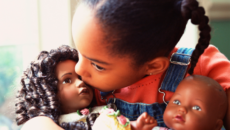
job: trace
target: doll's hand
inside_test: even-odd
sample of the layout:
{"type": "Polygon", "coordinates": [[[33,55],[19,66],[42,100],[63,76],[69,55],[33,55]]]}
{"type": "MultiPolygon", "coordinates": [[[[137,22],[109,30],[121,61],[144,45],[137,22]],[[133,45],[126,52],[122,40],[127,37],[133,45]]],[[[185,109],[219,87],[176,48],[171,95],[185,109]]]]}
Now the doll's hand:
{"type": "Polygon", "coordinates": [[[132,121],[131,124],[131,126],[132,130],[152,130],[153,127],[157,126],[157,122],[154,118],[147,114],[149,113],[145,112],[144,113],[140,115],[136,121],[132,121]]]}

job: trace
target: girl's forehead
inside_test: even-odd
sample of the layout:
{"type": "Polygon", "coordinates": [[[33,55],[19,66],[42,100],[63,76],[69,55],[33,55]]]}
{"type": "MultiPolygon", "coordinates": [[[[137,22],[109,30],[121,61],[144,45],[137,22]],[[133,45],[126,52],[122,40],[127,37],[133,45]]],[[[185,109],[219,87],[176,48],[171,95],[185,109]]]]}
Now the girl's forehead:
{"type": "Polygon", "coordinates": [[[75,45],[76,48],[80,54],[86,57],[94,59],[109,60],[110,58],[109,51],[108,49],[104,40],[104,35],[99,26],[95,24],[94,19],[91,19],[91,20],[83,24],[82,25],[81,27],[77,28],[72,28],[76,30],[73,31],[73,38],[75,45]],[[77,32],[74,32],[75,31],[77,32]]]}
{"type": "MultiPolygon", "coordinates": [[[[86,7],[79,6],[76,11],[73,18],[72,25],[72,31],[73,39],[74,41],[79,39],[79,37],[83,37],[89,35],[94,35],[98,34],[93,32],[96,32],[91,30],[95,30],[95,26],[96,28],[97,26],[95,22],[96,22],[94,19],[92,11],[91,11],[86,7]],[[86,32],[87,34],[87,35],[85,34],[86,32]]],[[[97,29],[98,31],[98,28],[97,29]]]]}
{"type": "Polygon", "coordinates": [[[99,60],[110,64],[115,64],[120,61],[124,62],[125,61],[131,64],[133,62],[131,58],[127,56],[122,56],[111,55],[112,47],[108,47],[113,44],[108,43],[108,40],[106,40],[106,36],[104,31],[99,21],[95,16],[94,18],[94,12],[82,3],[77,9],[73,19],[72,26],[72,35],[75,45],[76,48],[80,54],[86,58],[99,60]],[[81,11],[84,11],[85,9],[84,15],[81,14],[81,11]]]}
{"type": "Polygon", "coordinates": [[[94,17],[93,11],[86,6],[85,6],[82,4],[80,4],[77,8],[74,14],[73,19],[73,25],[78,27],[82,27],[80,26],[85,23],[90,19],[93,17],[94,17]]]}
{"type": "MultiPolygon", "coordinates": [[[[89,10],[84,16],[77,12],[85,9],[77,9],[77,11],[75,14],[72,25],[72,35],[75,45],[76,48],[81,55],[86,57],[90,59],[95,59],[106,62],[110,63],[111,62],[115,62],[113,57],[110,55],[111,53],[109,49],[108,48],[108,43],[106,43],[105,36],[105,35],[97,19],[93,16],[93,12],[89,10]]],[[[84,7],[77,7],[80,8],[88,8],[83,6],[84,7]]]]}

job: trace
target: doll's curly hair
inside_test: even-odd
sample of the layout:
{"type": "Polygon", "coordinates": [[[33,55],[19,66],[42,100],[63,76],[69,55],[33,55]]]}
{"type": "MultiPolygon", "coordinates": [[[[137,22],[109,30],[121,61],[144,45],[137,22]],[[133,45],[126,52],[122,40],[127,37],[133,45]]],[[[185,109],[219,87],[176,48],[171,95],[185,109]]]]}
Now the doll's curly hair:
{"type": "MultiPolygon", "coordinates": [[[[66,45],[63,45],[58,48],[52,50],[49,52],[45,51],[41,51],[36,60],[31,62],[29,67],[25,70],[21,79],[21,88],[18,90],[16,98],[16,105],[15,103],[16,111],[15,109],[16,115],[16,121],[19,126],[24,123],[30,119],[37,116],[45,116],[50,117],[53,121],[59,125],[58,120],[61,113],[60,107],[60,103],[57,97],[58,89],[58,80],[55,74],[55,69],[58,63],[61,61],[69,60],[78,61],[78,51],[66,45]]],[[[78,126],[85,127],[79,122],[77,122],[78,126]]],[[[94,104],[94,99],[90,105],[90,106],[94,104]]]]}

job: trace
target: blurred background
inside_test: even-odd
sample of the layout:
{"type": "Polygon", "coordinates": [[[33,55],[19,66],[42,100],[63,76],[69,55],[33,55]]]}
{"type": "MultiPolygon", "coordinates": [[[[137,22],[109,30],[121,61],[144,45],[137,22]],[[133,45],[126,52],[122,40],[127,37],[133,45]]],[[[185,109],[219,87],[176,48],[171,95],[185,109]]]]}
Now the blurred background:
{"type": "MultiPolygon", "coordinates": [[[[72,18],[76,5],[76,0],[0,0],[0,130],[16,130],[21,129],[15,123],[14,105],[15,95],[18,86],[20,86],[20,78],[23,72],[29,64],[38,54],[42,50],[49,50],[57,47],[63,44],[66,44],[74,47],[71,35],[71,24],[72,18]]],[[[205,7],[206,13],[210,19],[210,24],[212,27],[212,36],[211,43],[218,47],[221,52],[225,54],[228,59],[230,58],[230,7],[230,0],[199,0],[201,5],[205,7]]],[[[177,46],[190,47],[195,47],[199,34],[197,27],[188,22],[185,33],[177,46]]]]}

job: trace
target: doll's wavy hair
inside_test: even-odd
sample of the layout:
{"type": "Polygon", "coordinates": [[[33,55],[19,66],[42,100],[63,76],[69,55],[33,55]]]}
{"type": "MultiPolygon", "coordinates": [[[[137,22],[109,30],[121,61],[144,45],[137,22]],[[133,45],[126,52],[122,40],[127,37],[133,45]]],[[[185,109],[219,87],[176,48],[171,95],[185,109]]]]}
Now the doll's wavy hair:
{"type": "MultiPolygon", "coordinates": [[[[16,121],[19,126],[24,123],[30,119],[37,116],[46,116],[52,119],[56,123],[58,124],[58,120],[61,113],[60,107],[60,103],[57,97],[58,89],[58,80],[55,74],[55,69],[58,63],[62,61],[69,60],[78,61],[78,52],[74,49],[66,45],[63,45],[58,48],[52,50],[49,52],[45,51],[41,51],[39,55],[36,60],[31,62],[28,68],[25,70],[21,79],[21,88],[18,90],[16,98],[16,105],[15,103],[16,111],[15,109],[16,115],[16,121]]],[[[94,104],[94,99],[90,105],[90,106],[94,104]]],[[[84,126],[79,125],[83,128],[84,126]]],[[[82,123],[77,123],[78,125],[82,123]]]]}

